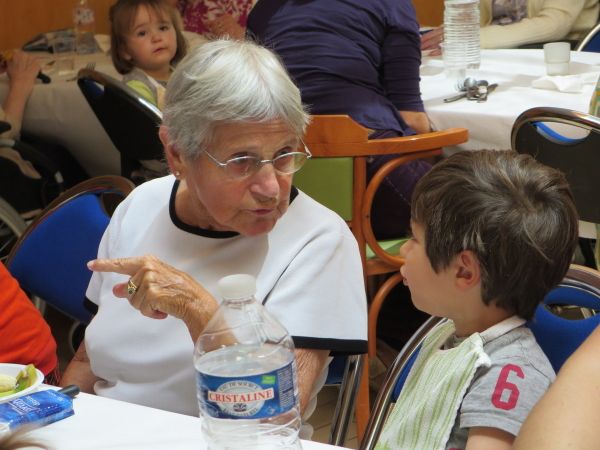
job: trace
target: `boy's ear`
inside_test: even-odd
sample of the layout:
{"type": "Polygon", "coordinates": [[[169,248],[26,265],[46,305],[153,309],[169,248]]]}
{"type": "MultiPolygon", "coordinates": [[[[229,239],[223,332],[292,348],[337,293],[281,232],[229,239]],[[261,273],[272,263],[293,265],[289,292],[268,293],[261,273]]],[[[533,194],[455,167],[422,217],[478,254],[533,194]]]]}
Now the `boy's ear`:
{"type": "Polygon", "coordinates": [[[481,279],[481,270],[479,260],[473,252],[469,250],[465,250],[460,252],[455,259],[455,282],[458,289],[463,290],[469,289],[478,285],[481,279]]]}
{"type": "Polygon", "coordinates": [[[159,128],[159,137],[163,145],[166,159],[171,173],[176,174],[180,174],[182,175],[177,177],[179,178],[183,177],[185,172],[185,166],[183,158],[181,154],[170,141],[168,130],[166,126],[162,125],[159,128]]]}

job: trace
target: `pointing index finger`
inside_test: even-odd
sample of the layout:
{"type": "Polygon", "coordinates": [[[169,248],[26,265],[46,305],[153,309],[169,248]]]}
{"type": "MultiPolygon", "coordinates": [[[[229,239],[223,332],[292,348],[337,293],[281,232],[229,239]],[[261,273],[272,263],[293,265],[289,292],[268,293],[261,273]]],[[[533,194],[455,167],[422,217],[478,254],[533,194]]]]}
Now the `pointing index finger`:
{"type": "Polygon", "coordinates": [[[101,259],[92,260],[87,263],[87,267],[91,270],[97,272],[113,272],[122,274],[132,276],[143,266],[143,257],[131,257],[129,258],[101,259]]]}

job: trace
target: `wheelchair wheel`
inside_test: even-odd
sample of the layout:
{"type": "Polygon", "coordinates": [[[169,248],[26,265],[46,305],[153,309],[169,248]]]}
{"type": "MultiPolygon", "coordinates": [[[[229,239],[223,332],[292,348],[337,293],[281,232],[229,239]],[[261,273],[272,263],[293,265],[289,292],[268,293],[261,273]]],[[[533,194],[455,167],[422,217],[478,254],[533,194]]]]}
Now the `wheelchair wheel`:
{"type": "Polygon", "coordinates": [[[7,202],[4,199],[0,198],[0,261],[4,264],[6,264],[6,260],[12,247],[18,238],[26,228],[26,224],[23,220],[18,212],[7,202]]]}

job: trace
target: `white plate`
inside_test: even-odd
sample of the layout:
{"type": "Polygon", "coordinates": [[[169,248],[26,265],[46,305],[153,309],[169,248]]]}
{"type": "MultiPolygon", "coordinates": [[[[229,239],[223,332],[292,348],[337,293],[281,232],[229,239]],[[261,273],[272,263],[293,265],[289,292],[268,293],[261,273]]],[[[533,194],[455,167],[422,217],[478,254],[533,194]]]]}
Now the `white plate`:
{"type": "MultiPolygon", "coordinates": [[[[42,383],[44,379],[44,374],[40,370],[36,368],[37,375],[35,383],[27,388],[14,394],[2,397],[0,397],[0,403],[2,403],[20,396],[35,392],[42,383]]],[[[0,363],[0,374],[10,375],[11,376],[16,377],[20,371],[26,367],[26,365],[4,363],[0,363]]]]}

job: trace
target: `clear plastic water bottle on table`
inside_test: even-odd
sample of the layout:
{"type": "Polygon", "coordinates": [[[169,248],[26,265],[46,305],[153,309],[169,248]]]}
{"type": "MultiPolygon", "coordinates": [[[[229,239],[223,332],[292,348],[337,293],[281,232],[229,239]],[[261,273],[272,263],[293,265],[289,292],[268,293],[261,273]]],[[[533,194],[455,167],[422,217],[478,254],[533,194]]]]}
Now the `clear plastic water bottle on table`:
{"type": "Polygon", "coordinates": [[[283,326],[267,312],[263,305],[255,300],[256,282],[251,275],[232,275],[219,280],[219,288],[223,301],[197,341],[194,354],[194,363],[197,375],[197,391],[204,436],[211,450],[246,449],[250,450],[289,449],[301,449],[298,433],[301,425],[293,341],[283,326]]]}
{"type": "Polygon", "coordinates": [[[443,60],[447,75],[458,83],[464,81],[467,75],[468,69],[479,69],[480,63],[480,23],[479,0],[444,0],[444,27],[443,60]]]}
{"type": "Polygon", "coordinates": [[[80,54],[88,54],[96,52],[98,49],[95,39],[95,16],[94,11],[87,0],[78,0],[73,12],[73,19],[76,37],[76,51],[80,54]]]}

